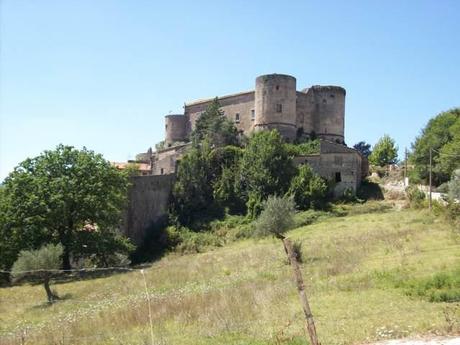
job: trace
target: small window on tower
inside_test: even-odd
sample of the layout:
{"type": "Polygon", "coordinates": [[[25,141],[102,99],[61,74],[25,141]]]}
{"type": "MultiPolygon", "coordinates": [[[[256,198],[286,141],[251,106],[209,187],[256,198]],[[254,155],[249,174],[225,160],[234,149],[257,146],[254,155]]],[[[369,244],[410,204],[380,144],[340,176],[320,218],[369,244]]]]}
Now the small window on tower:
{"type": "Polygon", "coordinates": [[[255,109],[251,110],[251,120],[254,121],[255,119],[255,110],[253,110],[255,109]]]}
{"type": "Polygon", "coordinates": [[[164,173],[164,169],[162,167],[160,173],[161,171],[161,175],[165,174],[164,173]]]}
{"type": "Polygon", "coordinates": [[[276,104],[276,112],[278,113],[282,113],[282,104],[276,104]]]}
{"type": "Polygon", "coordinates": [[[341,176],[341,172],[336,172],[335,175],[335,182],[337,183],[342,181],[341,176]]]}
{"type": "Polygon", "coordinates": [[[276,90],[279,90],[279,85],[276,85],[276,90]]]}
{"type": "Polygon", "coordinates": [[[168,126],[166,123],[165,128],[167,131],[168,126]]]}
{"type": "Polygon", "coordinates": [[[235,123],[239,123],[240,121],[240,115],[241,114],[237,113],[235,115],[235,123]]]}

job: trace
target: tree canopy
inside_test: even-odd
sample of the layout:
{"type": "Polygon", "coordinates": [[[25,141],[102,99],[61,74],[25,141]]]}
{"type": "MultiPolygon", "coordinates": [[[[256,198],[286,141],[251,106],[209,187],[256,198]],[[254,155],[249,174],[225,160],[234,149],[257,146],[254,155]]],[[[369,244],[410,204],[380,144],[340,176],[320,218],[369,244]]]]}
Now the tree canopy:
{"type": "Polygon", "coordinates": [[[217,97],[207,106],[206,110],[205,110],[196,121],[195,128],[191,134],[192,142],[197,143],[206,140],[213,146],[237,145],[238,141],[238,135],[237,130],[233,123],[225,117],[223,111],[219,108],[221,107],[217,97]]]}
{"type": "Polygon", "coordinates": [[[281,136],[276,130],[264,131],[254,133],[250,138],[247,146],[244,151],[241,161],[238,185],[242,193],[248,201],[248,212],[254,218],[261,210],[261,202],[269,197],[269,195],[284,195],[289,188],[292,177],[296,174],[296,170],[293,164],[292,156],[289,155],[285,145],[281,136]]]}
{"type": "Polygon", "coordinates": [[[2,211],[0,222],[0,245],[2,249],[0,261],[5,268],[10,267],[21,250],[29,250],[38,248],[47,243],[59,243],[63,245],[62,265],[65,270],[71,267],[71,257],[76,258],[94,254],[101,263],[106,262],[107,257],[116,252],[126,252],[133,247],[118,231],[124,206],[127,200],[128,179],[126,175],[115,168],[100,155],[86,149],[78,150],[70,146],[59,145],[55,150],[45,151],[37,157],[27,159],[18,165],[6,179],[0,197],[0,207],[2,211]]]}
{"type": "Polygon", "coordinates": [[[322,206],[328,191],[328,187],[326,181],[316,174],[313,171],[309,165],[305,164],[298,169],[298,172],[292,179],[288,193],[292,197],[299,209],[305,210],[311,208],[318,208],[322,206]]]}
{"type": "Polygon", "coordinates": [[[382,167],[391,164],[395,164],[397,161],[397,151],[398,149],[396,145],[394,140],[390,136],[385,134],[382,138],[380,138],[378,142],[374,145],[373,150],[369,157],[369,162],[374,165],[380,166],[382,167]]]}
{"type": "Polygon", "coordinates": [[[371,149],[371,145],[365,142],[365,141],[361,141],[359,142],[353,146],[353,148],[360,152],[364,157],[369,157],[372,152],[371,149]]]}
{"type": "Polygon", "coordinates": [[[263,209],[256,222],[256,235],[263,236],[272,235],[278,237],[294,226],[295,203],[292,197],[286,197],[269,196],[266,201],[263,202],[263,209]]]}
{"type": "Polygon", "coordinates": [[[429,161],[430,149],[432,150],[433,176],[433,184],[438,185],[449,180],[454,170],[460,167],[460,108],[457,108],[441,113],[429,120],[426,126],[422,129],[421,133],[412,144],[412,152],[410,156],[410,161],[415,167],[412,177],[416,180],[421,181],[427,181],[429,169],[429,161]]]}

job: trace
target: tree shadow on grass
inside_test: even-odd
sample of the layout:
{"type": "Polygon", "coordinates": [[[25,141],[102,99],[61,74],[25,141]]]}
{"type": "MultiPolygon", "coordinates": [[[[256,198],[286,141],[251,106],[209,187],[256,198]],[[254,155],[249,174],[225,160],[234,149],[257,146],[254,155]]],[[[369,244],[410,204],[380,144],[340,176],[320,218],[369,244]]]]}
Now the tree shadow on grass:
{"type": "Polygon", "coordinates": [[[57,299],[52,303],[51,303],[47,301],[43,301],[42,303],[35,305],[30,308],[31,310],[35,310],[40,309],[40,310],[45,309],[47,309],[57,303],[67,300],[71,300],[73,296],[72,294],[68,293],[65,294],[57,296],[57,299]]]}

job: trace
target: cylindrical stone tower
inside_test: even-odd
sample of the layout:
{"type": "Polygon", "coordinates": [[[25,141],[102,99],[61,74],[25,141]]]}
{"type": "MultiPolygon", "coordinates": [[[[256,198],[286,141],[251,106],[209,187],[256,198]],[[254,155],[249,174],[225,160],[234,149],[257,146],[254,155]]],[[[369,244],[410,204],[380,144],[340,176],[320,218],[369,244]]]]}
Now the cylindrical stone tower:
{"type": "Polygon", "coordinates": [[[321,138],[339,143],[344,143],[344,125],[345,103],[345,98],[346,92],[344,88],[337,86],[313,86],[312,88],[314,92],[316,105],[315,114],[315,131],[317,136],[321,138]]]}
{"type": "Polygon", "coordinates": [[[186,132],[187,124],[187,116],[180,114],[165,115],[165,146],[170,147],[174,142],[181,141],[186,141],[187,131],[186,132]]]}
{"type": "Polygon", "coordinates": [[[266,130],[277,129],[284,138],[291,140],[296,137],[296,80],[293,76],[278,74],[271,74],[269,75],[263,75],[256,78],[255,97],[255,122],[254,126],[255,130],[266,130]]]}

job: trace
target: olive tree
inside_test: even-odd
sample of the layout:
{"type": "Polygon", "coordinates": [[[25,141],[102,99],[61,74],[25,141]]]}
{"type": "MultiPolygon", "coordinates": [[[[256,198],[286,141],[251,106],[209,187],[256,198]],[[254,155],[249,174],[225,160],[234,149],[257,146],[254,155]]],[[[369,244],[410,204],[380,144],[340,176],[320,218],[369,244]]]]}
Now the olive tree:
{"type": "Polygon", "coordinates": [[[312,345],[319,345],[316,333],[315,325],[306,294],[302,276],[298,261],[296,250],[294,250],[292,242],[283,235],[286,231],[293,227],[294,223],[295,205],[292,197],[284,197],[270,196],[263,204],[264,208],[256,222],[256,233],[259,235],[272,235],[283,241],[284,248],[294,273],[295,278],[299,295],[306,321],[305,327],[309,334],[312,345]]]}
{"type": "Polygon", "coordinates": [[[43,283],[46,293],[48,302],[53,303],[58,297],[50,288],[50,280],[53,274],[60,268],[61,262],[61,257],[63,253],[63,247],[60,243],[56,245],[52,244],[48,244],[37,250],[31,250],[29,251],[25,250],[20,252],[18,258],[15,262],[12,268],[12,274],[14,279],[17,280],[24,277],[31,279],[38,279],[43,283]]]}

